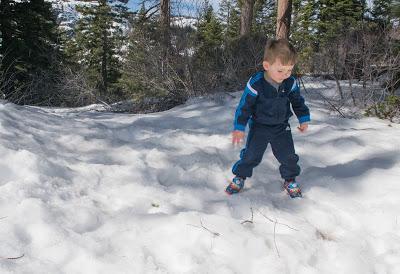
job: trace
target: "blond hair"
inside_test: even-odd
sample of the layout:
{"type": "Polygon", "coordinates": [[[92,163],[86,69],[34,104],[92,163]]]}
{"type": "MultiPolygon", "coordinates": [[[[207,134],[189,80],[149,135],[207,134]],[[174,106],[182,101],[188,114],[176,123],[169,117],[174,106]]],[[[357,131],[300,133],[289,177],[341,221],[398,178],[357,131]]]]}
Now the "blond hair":
{"type": "Polygon", "coordinates": [[[294,65],[296,62],[297,58],[297,54],[295,48],[290,44],[288,40],[284,39],[270,39],[272,40],[268,40],[265,48],[263,61],[267,61],[271,64],[273,64],[277,58],[279,58],[282,64],[285,65],[294,65]]]}

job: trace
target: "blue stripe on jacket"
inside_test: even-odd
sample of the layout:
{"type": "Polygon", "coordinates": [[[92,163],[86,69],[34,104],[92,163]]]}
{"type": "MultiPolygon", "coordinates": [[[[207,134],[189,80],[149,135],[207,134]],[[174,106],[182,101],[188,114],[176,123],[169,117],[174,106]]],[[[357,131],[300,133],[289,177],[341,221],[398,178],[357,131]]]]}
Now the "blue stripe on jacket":
{"type": "Polygon", "coordinates": [[[251,116],[251,109],[258,94],[258,92],[251,86],[256,82],[264,77],[264,72],[259,72],[252,76],[246,85],[245,89],[235,113],[234,126],[234,130],[246,131],[245,130],[248,121],[251,116]],[[243,120],[240,123],[239,120],[243,120]]]}

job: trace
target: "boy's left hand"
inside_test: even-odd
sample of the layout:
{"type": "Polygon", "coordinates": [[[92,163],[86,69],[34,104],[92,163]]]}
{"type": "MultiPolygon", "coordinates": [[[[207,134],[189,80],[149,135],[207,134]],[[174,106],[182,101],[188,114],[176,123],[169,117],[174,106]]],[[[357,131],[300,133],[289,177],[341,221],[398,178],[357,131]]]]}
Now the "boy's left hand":
{"type": "Polygon", "coordinates": [[[299,131],[303,133],[304,132],[308,129],[308,123],[302,123],[298,128],[299,131]]]}

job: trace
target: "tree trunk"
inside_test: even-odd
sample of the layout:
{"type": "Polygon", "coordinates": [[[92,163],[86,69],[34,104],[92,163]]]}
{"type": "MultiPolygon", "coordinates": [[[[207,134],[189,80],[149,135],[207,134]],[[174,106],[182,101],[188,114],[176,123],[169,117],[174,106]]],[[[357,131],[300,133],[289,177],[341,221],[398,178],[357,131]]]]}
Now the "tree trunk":
{"type": "Polygon", "coordinates": [[[277,16],[276,37],[277,39],[283,38],[288,39],[289,37],[291,20],[292,6],[292,0],[277,0],[278,4],[277,16]]]}
{"type": "Polygon", "coordinates": [[[108,47],[107,46],[107,30],[103,30],[103,38],[102,36],[103,43],[102,48],[103,46],[102,61],[101,67],[102,83],[102,87],[100,88],[104,95],[106,95],[107,94],[108,84],[107,62],[108,47]]]}
{"type": "Polygon", "coordinates": [[[255,0],[244,0],[243,4],[241,8],[240,28],[240,36],[244,36],[250,33],[251,31],[252,22],[253,18],[253,12],[254,4],[255,0]]]}
{"type": "Polygon", "coordinates": [[[349,84],[350,92],[354,108],[355,106],[356,108],[356,100],[353,90],[352,82],[352,78],[350,76],[349,79],[349,84]]]}
{"type": "Polygon", "coordinates": [[[164,54],[166,55],[168,51],[170,40],[170,0],[160,0],[160,10],[161,8],[160,22],[162,34],[162,41],[164,49],[164,54]]]}

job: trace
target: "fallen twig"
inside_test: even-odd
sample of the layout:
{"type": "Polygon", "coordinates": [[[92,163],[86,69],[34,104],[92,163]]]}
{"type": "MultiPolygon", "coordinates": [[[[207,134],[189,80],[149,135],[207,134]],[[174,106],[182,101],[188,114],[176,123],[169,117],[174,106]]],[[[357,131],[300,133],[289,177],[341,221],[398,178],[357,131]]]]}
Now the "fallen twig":
{"type": "Polygon", "coordinates": [[[280,254],[277,246],[276,237],[276,228],[277,224],[283,225],[293,230],[298,231],[297,229],[293,228],[286,224],[280,223],[276,220],[278,219],[273,220],[267,216],[263,214],[260,210],[257,209],[258,212],[265,218],[271,222],[274,223],[274,243],[277,254],[280,259],[280,254]]]}
{"type": "Polygon", "coordinates": [[[220,233],[212,231],[204,226],[201,219],[200,218],[200,222],[202,227],[203,228],[208,231],[214,236],[220,236],[220,233]]]}
{"type": "Polygon", "coordinates": [[[279,224],[287,227],[290,229],[297,231],[299,231],[299,230],[288,225],[283,223],[280,223],[275,220],[275,221],[270,218],[262,213],[261,211],[257,209],[257,210],[262,216],[268,220],[273,223],[279,224]]]}
{"type": "Polygon", "coordinates": [[[276,229],[277,219],[274,224],[274,243],[277,254],[280,259],[280,254],[277,246],[276,239],[276,229]]]}
{"type": "Polygon", "coordinates": [[[254,214],[253,213],[253,209],[254,208],[250,207],[251,213],[251,220],[246,220],[241,222],[241,224],[249,223],[253,224],[253,220],[254,214]]]}
{"type": "MultiPolygon", "coordinates": [[[[16,260],[21,258],[25,256],[24,255],[23,253],[22,255],[14,257],[6,257],[0,256],[0,260],[16,260]]],[[[0,217],[0,220],[3,219],[7,218],[7,216],[2,216],[4,217],[0,217]]]]}
{"type": "MultiPolygon", "coordinates": [[[[342,118],[346,118],[346,116],[342,113],[340,109],[333,104],[320,92],[316,90],[316,93],[327,103],[337,112],[339,113],[342,118]]],[[[307,94],[308,92],[306,88],[302,78],[300,76],[299,80],[304,89],[307,94]]],[[[320,84],[322,84],[326,87],[327,86],[323,83],[320,84]]]]}
{"type": "Polygon", "coordinates": [[[188,224],[188,225],[199,228],[203,228],[204,229],[213,235],[214,237],[222,235],[220,233],[212,231],[203,225],[201,218],[200,221],[201,227],[199,226],[194,225],[190,224],[188,224]]]}
{"type": "Polygon", "coordinates": [[[24,257],[25,254],[22,254],[22,255],[15,257],[4,257],[0,256],[0,259],[5,260],[16,260],[21,258],[24,257]]]}

